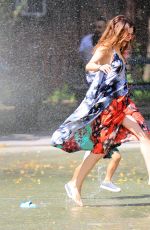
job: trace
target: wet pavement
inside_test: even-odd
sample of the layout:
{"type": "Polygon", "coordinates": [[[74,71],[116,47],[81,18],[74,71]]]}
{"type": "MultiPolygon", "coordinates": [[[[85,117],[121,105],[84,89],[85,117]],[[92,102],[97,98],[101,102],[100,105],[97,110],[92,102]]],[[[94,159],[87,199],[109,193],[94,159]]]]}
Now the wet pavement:
{"type": "MultiPolygon", "coordinates": [[[[64,185],[71,177],[74,169],[82,159],[84,152],[80,152],[72,154],[68,154],[47,145],[26,145],[23,142],[22,145],[1,146],[0,151],[0,224],[0,229],[22,230],[26,229],[31,230],[81,230],[104,230],[108,229],[115,230],[126,230],[130,229],[135,230],[145,230],[149,229],[150,219],[150,186],[147,185],[147,174],[143,158],[139,151],[139,147],[137,143],[132,143],[132,147],[126,144],[121,148],[122,159],[114,177],[114,182],[123,190],[119,193],[114,193],[98,189],[99,185],[105,174],[106,166],[110,160],[101,160],[87,178],[84,184],[82,196],[84,207],[78,207],[71,201],[67,197],[64,189],[64,185]],[[26,209],[20,208],[20,204],[30,200],[38,207],[26,209]]],[[[42,139],[38,138],[38,140],[46,140],[46,138],[42,139]]],[[[32,140],[26,140],[27,142],[32,140]]]]}

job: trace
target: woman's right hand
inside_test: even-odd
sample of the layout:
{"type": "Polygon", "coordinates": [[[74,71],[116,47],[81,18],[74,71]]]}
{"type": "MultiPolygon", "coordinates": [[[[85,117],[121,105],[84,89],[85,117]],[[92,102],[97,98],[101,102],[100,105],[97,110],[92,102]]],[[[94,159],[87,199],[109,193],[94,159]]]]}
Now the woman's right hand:
{"type": "Polygon", "coordinates": [[[107,64],[103,64],[105,65],[101,65],[99,68],[99,70],[104,72],[106,74],[110,73],[111,69],[112,69],[111,65],[107,64]]]}

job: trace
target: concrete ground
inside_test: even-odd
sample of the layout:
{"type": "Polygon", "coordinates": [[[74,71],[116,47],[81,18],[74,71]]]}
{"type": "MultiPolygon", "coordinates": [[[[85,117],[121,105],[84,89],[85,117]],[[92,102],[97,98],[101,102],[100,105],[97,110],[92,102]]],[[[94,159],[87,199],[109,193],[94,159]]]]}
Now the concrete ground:
{"type": "Polygon", "coordinates": [[[114,193],[103,190],[100,190],[99,186],[104,177],[109,160],[101,160],[88,176],[84,183],[82,196],[84,207],[77,207],[74,203],[70,201],[65,192],[64,185],[71,177],[74,169],[79,163],[83,157],[84,151],[72,154],[66,153],[49,146],[50,136],[41,134],[26,134],[20,135],[15,134],[8,136],[4,136],[0,138],[0,230],[35,230],[99,230],[105,230],[108,228],[112,230],[145,230],[149,229],[150,219],[150,188],[147,184],[147,173],[144,162],[139,150],[139,144],[136,142],[123,144],[121,148],[122,160],[112,180],[123,190],[119,193],[114,193]],[[20,208],[20,204],[31,200],[37,207],[33,209],[26,209],[20,208]]]}

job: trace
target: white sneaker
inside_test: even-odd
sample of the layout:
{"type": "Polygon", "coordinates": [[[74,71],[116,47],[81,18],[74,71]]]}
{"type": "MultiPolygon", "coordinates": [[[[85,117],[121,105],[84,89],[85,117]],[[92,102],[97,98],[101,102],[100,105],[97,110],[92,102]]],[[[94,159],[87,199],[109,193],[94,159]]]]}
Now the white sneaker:
{"type": "Polygon", "coordinates": [[[110,191],[115,192],[120,192],[121,190],[122,189],[118,187],[111,182],[109,182],[103,181],[100,186],[100,188],[110,191]]]}

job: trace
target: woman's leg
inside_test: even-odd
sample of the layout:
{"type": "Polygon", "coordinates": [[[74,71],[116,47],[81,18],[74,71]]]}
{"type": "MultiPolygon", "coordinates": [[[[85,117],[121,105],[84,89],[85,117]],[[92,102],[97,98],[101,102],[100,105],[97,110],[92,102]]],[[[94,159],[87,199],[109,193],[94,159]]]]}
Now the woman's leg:
{"type": "Polygon", "coordinates": [[[113,192],[119,192],[122,190],[119,187],[112,183],[112,181],[111,181],[114,174],[116,170],[121,159],[121,156],[119,152],[118,151],[114,151],[111,157],[111,159],[107,167],[105,179],[101,182],[100,187],[102,189],[103,189],[113,192]]]}
{"type": "Polygon", "coordinates": [[[134,134],[135,134],[138,139],[139,139],[140,143],[141,151],[143,155],[147,169],[149,178],[149,180],[148,184],[150,184],[150,140],[148,136],[141,128],[137,122],[132,116],[128,115],[124,118],[123,122],[123,126],[125,127],[134,134]]]}
{"type": "MultiPolygon", "coordinates": [[[[112,178],[115,172],[115,171],[117,168],[121,159],[121,157],[120,153],[118,153],[117,151],[113,153],[111,159],[109,163],[106,171],[106,175],[104,180],[107,181],[111,181],[112,178]]],[[[74,172],[73,176],[71,180],[72,182],[75,181],[76,181],[76,179],[80,170],[81,167],[84,161],[88,156],[90,153],[90,151],[86,151],[82,162],[79,166],[78,165],[74,172]]]]}
{"type": "MultiPolygon", "coordinates": [[[[105,178],[104,181],[105,182],[111,182],[112,177],[114,174],[116,170],[121,159],[121,156],[117,151],[112,154],[112,157],[108,165],[105,178]]],[[[76,185],[77,175],[78,177],[79,172],[84,161],[90,154],[90,151],[86,151],[82,162],[75,170],[72,178],[68,183],[71,187],[72,186],[76,185]]],[[[111,191],[120,191],[121,189],[119,187],[115,186],[114,187],[111,191]]],[[[79,193],[81,193],[81,187],[77,188],[79,189],[79,193]]],[[[71,198],[71,193],[70,196],[71,198]]],[[[109,186],[108,184],[107,186],[109,186]]]]}
{"type": "MultiPolygon", "coordinates": [[[[69,188],[72,195],[71,194],[71,198],[80,206],[84,206],[83,205],[81,198],[81,191],[82,185],[84,180],[88,174],[99,160],[101,158],[105,155],[103,154],[96,154],[90,153],[84,161],[76,168],[76,172],[73,174],[76,174],[76,180],[73,181],[73,183],[71,182],[69,182],[69,188]],[[77,174],[75,173],[78,172],[77,174]]],[[[75,179],[75,176],[74,178],[75,179]]]]}
{"type": "Polygon", "coordinates": [[[112,178],[118,166],[121,159],[121,156],[117,151],[113,153],[112,156],[111,161],[109,163],[106,171],[106,175],[104,181],[111,181],[112,178]]]}
{"type": "Polygon", "coordinates": [[[72,178],[71,180],[72,184],[73,182],[76,183],[76,180],[79,173],[81,167],[85,159],[89,156],[91,151],[86,151],[84,155],[82,163],[78,166],[77,167],[75,170],[72,178]]]}

